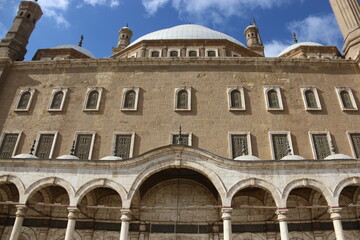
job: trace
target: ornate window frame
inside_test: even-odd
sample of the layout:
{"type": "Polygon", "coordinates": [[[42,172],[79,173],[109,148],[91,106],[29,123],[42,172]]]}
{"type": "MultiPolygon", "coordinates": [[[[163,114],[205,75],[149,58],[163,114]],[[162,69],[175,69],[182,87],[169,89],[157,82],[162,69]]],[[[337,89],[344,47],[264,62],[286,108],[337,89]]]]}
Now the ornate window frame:
{"type": "Polygon", "coordinates": [[[219,49],[215,48],[208,48],[210,49],[206,49],[205,52],[205,57],[211,57],[209,56],[208,55],[209,50],[210,51],[214,51],[215,52],[215,56],[213,57],[219,57],[219,49]]]}
{"type": "Polygon", "coordinates": [[[268,111],[280,111],[284,110],[283,105],[282,97],[281,92],[281,90],[279,86],[263,86],[264,96],[265,100],[266,108],[268,111]],[[270,107],[268,96],[268,92],[271,90],[275,90],[276,91],[278,100],[279,106],[278,108],[270,107]]]}
{"type": "Polygon", "coordinates": [[[184,112],[191,111],[192,101],[192,88],[189,86],[181,86],[183,87],[179,87],[175,88],[174,108],[176,110],[174,111],[184,112]],[[187,91],[188,96],[187,103],[187,108],[183,109],[182,108],[178,108],[178,93],[183,90],[187,91]]]}
{"type": "Polygon", "coordinates": [[[91,160],[92,158],[94,143],[95,143],[96,133],[95,131],[76,131],[75,134],[75,140],[74,138],[75,144],[75,150],[77,145],[78,140],[78,136],[83,134],[86,135],[92,135],[91,145],[90,146],[89,155],[87,160],[91,160]]]}
{"type": "Polygon", "coordinates": [[[33,88],[21,88],[17,98],[16,104],[14,110],[14,111],[21,112],[25,112],[29,111],[31,106],[34,95],[36,90],[33,88]],[[18,108],[22,95],[27,92],[31,93],[30,94],[30,97],[27,105],[25,109],[18,108]]]}
{"type": "Polygon", "coordinates": [[[69,88],[64,88],[60,87],[58,88],[54,88],[52,91],[50,99],[48,106],[48,111],[55,112],[59,112],[63,110],[64,103],[67,95],[68,89],[69,88]],[[61,92],[63,93],[63,97],[61,102],[60,107],[59,109],[55,109],[51,108],[52,103],[54,99],[55,94],[59,92],[61,92]]]}
{"type": "Polygon", "coordinates": [[[151,49],[150,48],[148,57],[151,58],[159,58],[163,57],[162,54],[162,49],[158,48],[153,48],[155,49],[151,49]],[[159,57],[152,57],[152,53],[155,52],[159,52],[159,57]]]}
{"type": "Polygon", "coordinates": [[[346,131],[346,132],[348,139],[351,149],[352,154],[355,160],[356,159],[360,159],[360,156],[357,156],[353,142],[351,136],[353,134],[360,134],[360,131],[352,130],[348,130],[350,131],[346,131]]]}
{"type": "Polygon", "coordinates": [[[83,111],[90,112],[99,111],[99,109],[101,101],[103,89],[102,87],[88,87],[83,107],[83,111]],[[88,103],[89,94],[93,91],[98,91],[99,95],[96,106],[96,108],[92,109],[88,109],[87,106],[87,101],[88,103]]]}
{"type": "Polygon", "coordinates": [[[313,135],[320,134],[326,134],[328,142],[330,153],[331,154],[335,154],[331,146],[332,142],[331,136],[329,131],[308,131],[312,150],[314,160],[318,160],[316,151],[315,144],[313,140],[313,135]]]}
{"type": "Polygon", "coordinates": [[[335,88],[337,95],[340,106],[342,111],[357,111],[358,109],[355,98],[354,97],[353,93],[351,88],[345,87],[335,87],[335,88]],[[354,108],[345,108],[344,104],[341,97],[341,94],[339,94],[343,91],[347,91],[349,95],[351,102],[354,108]]]}
{"type": "Polygon", "coordinates": [[[113,137],[112,149],[111,150],[112,156],[113,154],[115,149],[116,143],[116,139],[118,135],[131,135],[131,140],[129,154],[129,158],[132,158],[133,156],[135,141],[135,136],[136,136],[135,132],[126,132],[116,131],[118,132],[114,132],[113,137]]]}
{"type": "MultiPolygon", "coordinates": [[[[193,134],[192,132],[182,132],[182,135],[188,135],[188,146],[192,146],[192,142],[193,134]]],[[[176,133],[176,131],[172,131],[170,134],[170,139],[169,139],[170,144],[174,144],[173,140],[173,136],[175,135],[179,135],[179,134],[178,130],[176,133]]]]}
{"type": "Polygon", "coordinates": [[[22,135],[22,131],[16,130],[12,131],[3,131],[0,138],[0,148],[3,144],[3,142],[6,134],[18,134],[18,135],[13,151],[11,155],[11,157],[15,156],[16,154],[17,149],[22,135]]]}
{"type": "Polygon", "coordinates": [[[293,146],[292,139],[290,131],[270,131],[268,134],[269,138],[271,154],[272,159],[275,160],[281,160],[275,158],[275,153],[273,139],[272,135],[287,135],[287,138],[292,155],[294,155],[294,151],[293,146]]]}
{"type": "Polygon", "coordinates": [[[50,160],[53,156],[53,154],[55,146],[57,140],[58,132],[56,131],[39,131],[36,138],[36,141],[34,149],[34,155],[36,155],[39,145],[39,143],[41,135],[46,134],[53,134],[54,136],[53,142],[51,148],[49,156],[49,158],[50,160]]]}
{"type": "Polygon", "coordinates": [[[171,48],[173,49],[168,49],[167,54],[167,56],[171,58],[176,58],[171,56],[170,57],[170,53],[174,51],[178,53],[178,56],[176,57],[181,57],[181,49],[175,48],[171,48]]]}
{"type": "Polygon", "coordinates": [[[228,132],[229,150],[229,155],[231,159],[232,159],[236,158],[233,155],[233,151],[232,136],[239,135],[246,135],[247,141],[248,151],[248,155],[253,155],[252,151],[251,136],[250,132],[248,131],[230,131],[232,132],[228,132]]]}
{"type": "Polygon", "coordinates": [[[140,89],[139,87],[126,87],[123,89],[122,100],[121,107],[121,111],[137,111],[138,107],[138,101],[140,89]],[[135,98],[134,107],[132,108],[126,108],[125,106],[126,98],[126,94],[130,91],[134,91],[135,93],[135,98]]]}
{"type": "Polygon", "coordinates": [[[231,111],[245,111],[246,109],[246,105],[244,91],[244,87],[240,86],[228,86],[227,89],[228,106],[228,110],[231,111]],[[241,96],[240,95],[241,101],[241,106],[239,107],[232,107],[232,101],[231,94],[233,90],[237,90],[239,91],[241,96]]]}
{"type": "Polygon", "coordinates": [[[195,56],[191,56],[194,57],[199,57],[200,55],[200,50],[197,48],[189,48],[187,49],[186,50],[186,57],[190,57],[190,52],[192,51],[194,51],[198,54],[195,56]]]}
{"type": "Polygon", "coordinates": [[[317,90],[317,88],[313,87],[301,87],[301,92],[303,100],[304,105],[306,110],[311,111],[322,110],[321,104],[317,90]],[[309,107],[306,98],[305,92],[307,91],[309,90],[313,91],[314,94],[317,107],[309,107]]]}

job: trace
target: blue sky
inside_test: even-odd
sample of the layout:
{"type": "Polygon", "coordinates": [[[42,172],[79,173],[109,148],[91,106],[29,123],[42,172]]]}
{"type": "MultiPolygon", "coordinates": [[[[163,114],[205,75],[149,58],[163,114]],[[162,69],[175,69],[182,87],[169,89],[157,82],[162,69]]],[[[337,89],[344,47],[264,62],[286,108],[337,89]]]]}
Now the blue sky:
{"type": "MultiPolygon", "coordinates": [[[[325,45],[335,45],[341,50],[343,39],[328,0],[38,0],[42,7],[44,14],[33,33],[27,48],[28,52],[25,60],[31,60],[37,49],[48,48],[63,44],[78,44],[81,34],[85,37],[83,46],[92,52],[97,58],[103,58],[111,55],[111,50],[117,43],[119,29],[127,24],[134,31],[133,41],[145,34],[161,29],[188,23],[199,24],[227,34],[245,43],[243,32],[254,16],[256,20],[265,46],[266,56],[275,56],[293,41],[291,33],[296,31],[299,41],[312,41],[321,43],[325,45]]],[[[0,0],[0,38],[3,38],[10,27],[17,10],[20,0],[0,0]]]]}

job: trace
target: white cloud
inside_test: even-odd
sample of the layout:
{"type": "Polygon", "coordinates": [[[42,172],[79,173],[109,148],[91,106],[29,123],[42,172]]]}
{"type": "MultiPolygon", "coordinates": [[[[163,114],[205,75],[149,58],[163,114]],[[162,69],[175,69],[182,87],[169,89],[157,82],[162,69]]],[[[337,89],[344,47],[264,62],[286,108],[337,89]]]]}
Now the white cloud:
{"type": "Polygon", "coordinates": [[[115,7],[119,6],[120,3],[119,0],[84,0],[84,3],[89,4],[95,7],[96,6],[104,6],[115,7]]]}
{"type": "Polygon", "coordinates": [[[264,44],[265,50],[265,56],[268,57],[275,57],[288,46],[291,44],[287,44],[280,41],[275,40],[271,40],[273,41],[264,44]]]}

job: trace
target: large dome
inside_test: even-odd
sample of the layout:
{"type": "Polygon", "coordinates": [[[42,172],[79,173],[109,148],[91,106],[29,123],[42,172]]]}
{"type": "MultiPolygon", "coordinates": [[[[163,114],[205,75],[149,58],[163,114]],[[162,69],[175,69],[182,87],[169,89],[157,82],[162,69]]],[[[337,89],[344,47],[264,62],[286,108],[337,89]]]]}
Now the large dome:
{"type": "Polygon", "coordinates": [[[71,48],[77,50],[77,51],[82,53],[92,58],[95,58],[94,54],[93,54],[88,50],[82,47],[76,45],[68,44],[63,44],[65,45],[61,45],[51,48],[54,49],[64,49],[71,48]]]}
{"type": "Polygon", "coordinates": [[[241,42],[232,37],[220,32],[199,25],[189,24],[184,24],[186,25],[181,25],[170,28],[157,31],[148,34],[141,37],[136,40],[128,46],[131,46],[141,41],[146,40],[172,40],[185,39],[183,40],[190,39],[222,39],[230,41],[241,46],[246,47],[241,42]]]}

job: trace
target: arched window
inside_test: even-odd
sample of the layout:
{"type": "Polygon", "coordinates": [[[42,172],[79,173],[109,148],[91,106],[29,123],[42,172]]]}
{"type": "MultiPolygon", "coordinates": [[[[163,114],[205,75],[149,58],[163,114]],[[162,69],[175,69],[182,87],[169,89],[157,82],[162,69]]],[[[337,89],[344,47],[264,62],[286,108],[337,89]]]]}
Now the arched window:
{"type": "Polygon", "coordinates": [[[99,96],[99,92],[96,90],[91,91],[88,95],[88,97],[86,105],[86,109],[97,109],[97,107],[99,96]]]}
{"type": "Polygon", "coordinates": [[[241,99],[241,95],[240,91],[236,89],[236,90],[231,91],[231,108],[241,108],[242,106],[241,99]]]}
{"type": "Polygon", "coordinates": [[[178,51],[171,51],[170,53],[170,57],[178,57],[178,51]]]}
{"type": "Polygon", "coordinates": [[[17,109],[25,110],[28,109],[29,103],[30,103],[31,93],[29,91],[25,91],[21,96],[17,106],[17,109]]]}
{"type": "Polygon", "coordinates": [[[188,92],[186,90],[183,90],[179,91],[177,95],[178,95],[177,98],[177,108],[180,109],[188,109],[188,92]]]}
{"type": "Polygon", "coordinates": [[[316,98],[314,91],[309,89],[310,90],[306,90],[304,94],[305,94],[306,102],[308,108],[318,108],[316,98]]]}
{"type": "Polygon", "coordinates": [[[354,108],[349,92],[345,90],[342,90],[340,93],[341,100],[344,108],[347,109],[354,109],[354,108]]]}
{"type": "Polygon", "coordinates": [[[278,95],[277,91],[273,89],[272,89],[267,92],[267,96],[268,100],[269,108],[280,108],[279,102],[278,95]]]}
{"type": "Polygon", "coordinates": [[[189,51],[189,57],[197,57],[197,52],[195,51],[189,51]]]}
{"type": "Polygon", "coordinates": [[[52,109],[61,109],[61,107],[64,95],[63,91],[59,91],[55,93],[52,100],[50,107],[52,109]]]}
{"type": "Polygon", "coordinates": [[[129,91],[127,91],[125,95],[124,108],[129,109],[134,109],[135,107],[136,94],[135,91],[131,90],[129,91]]]}
{"type": "Polygon", "coordinates": [[[160,57],[160,52],[158,51],[155,51],[151,52],[151,57],[160,57]]]}
{"type": "Polygon", "coordinates": [[[208,57],[216,57],[216,52],[212,50],[207,52],[208,57]]]}

